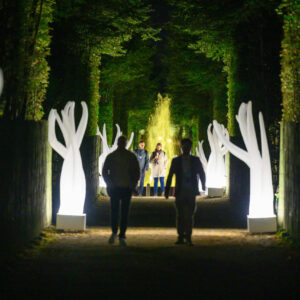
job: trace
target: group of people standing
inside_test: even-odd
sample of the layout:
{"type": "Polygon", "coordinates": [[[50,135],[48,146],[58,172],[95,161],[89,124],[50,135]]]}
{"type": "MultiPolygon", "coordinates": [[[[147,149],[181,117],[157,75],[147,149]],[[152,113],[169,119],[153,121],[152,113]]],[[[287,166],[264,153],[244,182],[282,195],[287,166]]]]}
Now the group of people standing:
{"type": "Polygon", "coordinates": [[[173,175],[176,175],[175,195],[176,217],[176,224],[178,236],[176,244],[186,244],[192,246],[192,238],[193,218],[196,208],[196,195],[199,195],[198,182],[199,178],[205,190],[205,175],[202,166],[198,157],[191,155],[192,143],[191,139],[182,139],[181,146],[182,155],[175,157],[172,161],[165,188],[164,183],[168,161],[166,153],[162,149],[161,143],[157,143],[155,150],[150,157],[148,153],[145,149],[145,143],[142,139],[139,143],[139,148],[131,152],[126,149],[127,139],[122,135],[118,140],[118,149],[108,155],[104,163],[102,174],[107,185],[107,192],[110,197],[111,207],[111,223],[112,233],[109,239],[109,244],[114,244],[117,237],[121,246],[126,246],[126,231],[131,198],[133,192],[136,188],[139,180],[138,193],[142,196],[145,176],[149,169],[151,163],[152,175],[154,179],[154,195],[157,196],[158,188],[158,180],[160,182],[162,193],[168,200],[173,175]],[[119,220],[119,213],[121,210],[120,223],[119,220]],[[118,236],[118,227],[121,227],[118,236]]]}
{"type": "Polygon", "coordinates": [[[165,181],[166,172],[168,161],[166,153],[162,149],[161,143],[157,143],[155,150],[151,153],[150,159],[148,153],[145,149],[145,142],[142,140],[140,140],[138,148],[134,150],[138,160],[141,172],[138,189],[139,196],[143,196],[144,182],[145,176],[149,169],[149,161],[151,165],[152,174],[151,174],[154,179],[154,196],[158,196],[158,181],[160,181],[160,185],[162,194],[163,197],[165,189],[164,179],[165,181]]]}

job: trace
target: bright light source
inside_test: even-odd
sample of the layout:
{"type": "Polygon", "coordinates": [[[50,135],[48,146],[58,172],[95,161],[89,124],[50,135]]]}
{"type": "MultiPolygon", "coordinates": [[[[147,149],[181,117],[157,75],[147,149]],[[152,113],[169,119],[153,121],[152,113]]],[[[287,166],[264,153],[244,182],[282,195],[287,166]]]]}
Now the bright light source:
{"type": "Polygon", "coordinates": [[[172,141],[172,139],[168,138],[167,141],[169,143],[173,142],[172,141]]]}
{"type": "Polygon", "coordinates": [[[231,153],[246,163],[250,169],[250,201],[249,214],[248,218],[258,218],[262,219],[275,218],[273,206],[273,198],[272,177],[270,159],[263,117],[261,111],[259,114],[259,118],[261,141],[261,154],[259,149],[254,125],[252,111],[252,103],[250,102],[241,104],[238,114],[236,118],[239,124],[240,129],[247,151],[244,150],[238,147],[228,140],[223,131],[222,128],[217,121],[213,121],[214,127],[218,136],[220,139],[231,153]]]}
{"type": "MultiPolygon", "coordinates": [[[[209,124],[207,131],[208,139],[210,145],[211,151],[208,161],[205,156],[203,149],[203,141],[198,143],[198,148],[196,148],[196,152],[202,164],[204,171],[206,175],[206,184],[207,188],[219,189],[223,190],[226,185],[226,174],[225,155],[228,151],[224,146],[222,142],[218,137],[215,130],[211,131],[212,124],[209,124]]],[[[224,136],[229,140],[229,135],[227,131],[222,124],[221,130],[224,136]]]]}
{"type": "Polygon", "coordinates": [[[160,140],[161,142],[162,138],[161,135],[160,137],[159,135],[158,140],[160,140]]]}
{"type": "MultiPolygon", "coordinates": [[[[108,145],[106,129],[106,124],[104,124],[102,134],[99,129],[98,127],[97,131],[97,135],[99,135],[101,139],[101,154],[100,154],[98,163],[99,165],[99,173],[100,175],[99,186],[105,188],[106,184],[104,180],[102,175],[102,171],[105,160],[108,155],[109,154],[117,149],[117,145],[118,139],[122,134],[122,133],[118,124],[116,124],[117,130],[117,131],[113,145],[110,148],[108,145]]],[[[132,143],[134,135],[133,131],[129,140],[127,143],[126,148],[127,149],[129,149],[132,143]]]]}
{"type": "Polygon", "coordinates": [[[83,113],[78,127],[76,132],[74,114],[75,106],[75,102],[68,102],[62,112],[62,120],[55,109],[51,109],[48,120],[49,122],[48,136],[49,142],[53,149],[61,155],[64,159],[60,180],[60,206],[58,214],[63,215],[82,215],[83,211],[86,192],[86,183],[85,176],[82,164],[81,155],[79,149],[86,129],[88,118],[88,109],[85,102],[81,102],[83,113]],[[66,144],[64,145],[57,140],[55,129],[56,120],[61,130],[66,144]]]}

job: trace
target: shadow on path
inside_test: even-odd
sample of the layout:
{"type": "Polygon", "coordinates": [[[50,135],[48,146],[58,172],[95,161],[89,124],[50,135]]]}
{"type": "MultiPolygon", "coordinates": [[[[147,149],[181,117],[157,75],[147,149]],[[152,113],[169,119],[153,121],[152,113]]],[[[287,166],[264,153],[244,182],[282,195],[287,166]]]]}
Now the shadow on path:
{"type": "Polygon", "coordinates": [[[299,283],[299,254],[280,242],[276,235],[249,235],[245,230],[233,229],[195,229],[193,235],[195,247],[175,246],[176,232],[174,228],[129,228],[127,237],[128,247],[121,247],[117,245],[108,245],[107,241],[111,230],[106,227],[89,227],[86,233],[58,233],[53,230],[46,232],[46,240],[41,245],[27,252],[5,270],[6,280],[2,281],[1,299],[39,298],[44,299],[90,299],[95,297],[106,299],[160,299],[172,297],[177,299],[269,299],[274,296],[284,299],[296,299],[299,283]]]}

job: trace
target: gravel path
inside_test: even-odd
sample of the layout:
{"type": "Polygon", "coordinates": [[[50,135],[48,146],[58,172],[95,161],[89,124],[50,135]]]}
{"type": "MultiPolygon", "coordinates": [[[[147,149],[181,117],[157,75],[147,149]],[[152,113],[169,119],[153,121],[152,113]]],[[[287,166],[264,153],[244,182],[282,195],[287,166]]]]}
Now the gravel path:
{"type": "Polygon", "coordinates": [[[53,228],[46,231],[43,238],[22,254],[7,261],[1,269],[3,276],[0,299],[90,299],[95,297],[105,299],[165,299],[171,297],[175,299],[270,299],[276,297],[282,299],[299,299],[299,265],[300,259],[299,251],[284,243],[275,234],[249,235],[245,229],[245,216],[241,216],[226,198],[212,199],[201,197],[197,199],[197,210],[193,235],[194,247],[173,245],[176,239],[174,199],[154,198],[133,198],[127,235],[128,246],[109,245],[107,241],[110,235],[109,222],[109,199],[100,197],[93,215],[97,226],[89,227],[85,233],[71,233],[57,232],[53,228]]]}
{"type": "Polygon", "coordinates": [[[276,235],[251,235],[242,229],[195,229],[193,235],[195,247],[175,246],[176,232],[174,228],[129,228],[127,235],[128,246],[108,245],[110,230],[106,227],[89,227],[85,233],[59,233],[52,229],[45,232],[45,236],[40,243],[6,266],[5,273],[5,280],[2,280],[1,299],[34,299],[89,299],[94,297],[105,299],[164,299],[171,296],[175,299],[270,299],[276,296],[282,299],[299,299],[299,283],[299,253],[280,241],[276,235]]]}

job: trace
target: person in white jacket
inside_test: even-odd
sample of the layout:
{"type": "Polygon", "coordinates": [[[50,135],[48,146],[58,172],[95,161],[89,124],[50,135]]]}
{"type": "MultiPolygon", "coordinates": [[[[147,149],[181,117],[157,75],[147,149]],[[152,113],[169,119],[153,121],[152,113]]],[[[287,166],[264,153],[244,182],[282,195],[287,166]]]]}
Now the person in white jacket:
{"type": "Polygon", "coordinates": [[[155,151],[151,154],[150,160],[152,172],[151,172],[154,179],[154,196],[157,196],[158,188],[158,180],[160,180],[160,184],[162,193],[162,197],[164,194],[165,186],[164,181],[166,174],[167,165],[168,161],[166,153],[162,150],[162,146],[161,143],[157,143],[155,151]]]}

